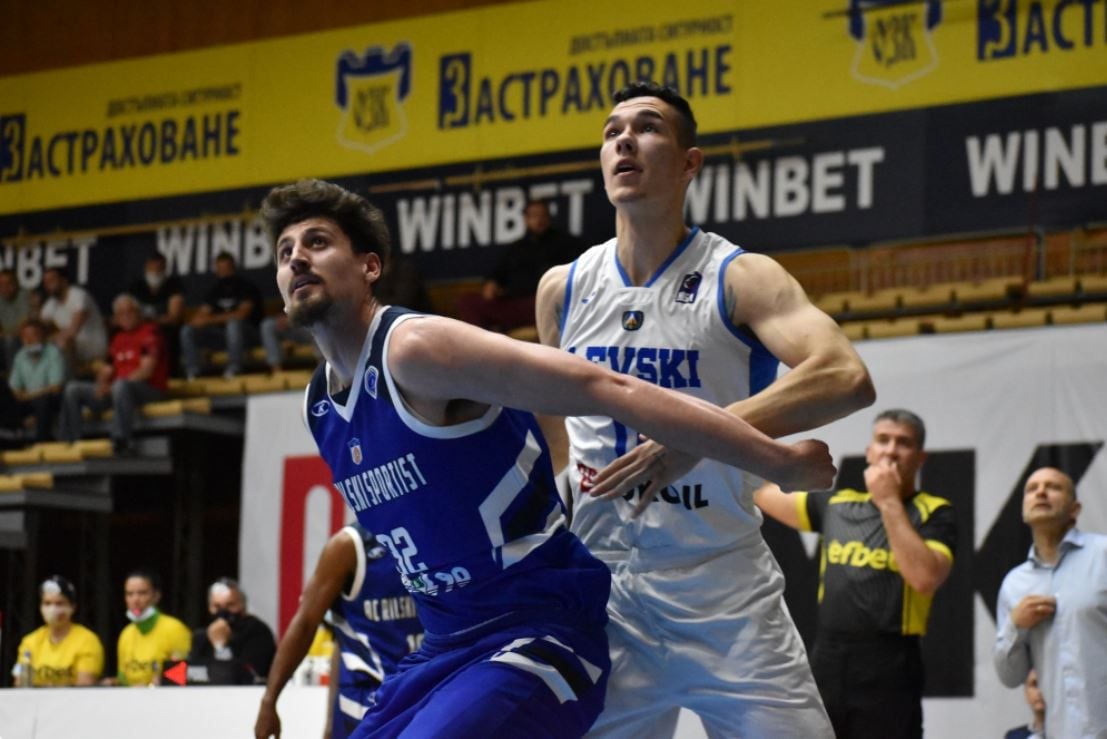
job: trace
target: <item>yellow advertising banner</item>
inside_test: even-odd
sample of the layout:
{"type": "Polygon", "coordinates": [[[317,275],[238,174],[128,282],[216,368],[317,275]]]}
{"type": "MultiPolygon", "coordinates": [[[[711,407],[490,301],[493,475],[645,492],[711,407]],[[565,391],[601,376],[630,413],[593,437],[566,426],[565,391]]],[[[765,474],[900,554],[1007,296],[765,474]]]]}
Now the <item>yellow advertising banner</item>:
{"type": "Polygon", "coordinates": [[[931,0],[862,4],[857,0],[789,2],[714,0],[666,4],[562,0],[506,5],[258,42],[0,79],[0,214],[265,185],[307,176],[336,177],[595,147],[614,90],[640,77],[672,84],[691,100],[703,132],[716,132],[1107,84],[1107,5],[1065,0],[931,0]]]}

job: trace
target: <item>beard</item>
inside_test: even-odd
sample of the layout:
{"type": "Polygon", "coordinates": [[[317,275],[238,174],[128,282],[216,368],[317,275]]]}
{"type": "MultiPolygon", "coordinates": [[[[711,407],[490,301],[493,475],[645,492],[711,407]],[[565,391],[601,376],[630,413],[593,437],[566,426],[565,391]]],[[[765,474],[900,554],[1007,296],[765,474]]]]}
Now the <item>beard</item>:
{"type": "Polygon", "coordinates": [[[335,305],[332,298],[324,292],[320,291],[318,295],[306,298],[291,305],[288,311],[289,322],[293,326],[300,328],[307,328],[325,319],[335,305]]]}

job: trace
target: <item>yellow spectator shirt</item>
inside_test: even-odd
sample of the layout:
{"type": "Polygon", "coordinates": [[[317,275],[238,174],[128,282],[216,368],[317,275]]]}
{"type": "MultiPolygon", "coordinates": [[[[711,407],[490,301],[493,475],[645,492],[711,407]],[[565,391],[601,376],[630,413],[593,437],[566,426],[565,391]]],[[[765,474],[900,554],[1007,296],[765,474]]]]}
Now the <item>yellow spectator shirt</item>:
{"type": "Polygon", "coordinates": [[[125,627],[121,633],[118,642],[118,677],[121,684],[132,686],[149,685],[156,674],[160,675],[166,660],[185,660],[191,649],[191,632],[180,620],[163,613],[158,613],[153,628],[144,635],[134,622],[125,627]]]}
{"type": "Polygon", "coordinates": [[[33,686],[38,687],[59,687],[76,685],[78,673],[89,673],[95,678],[99,678],[103,669],[104,651],[101,641],[95,633],[80,624],[72,624],[69,631],[59,644],[51,643],[48,627],[44,625],[24,637],[18,646],[17,659],[21,662],[26,659],[25,653],[29,652],[33,673],[33,686]]]}

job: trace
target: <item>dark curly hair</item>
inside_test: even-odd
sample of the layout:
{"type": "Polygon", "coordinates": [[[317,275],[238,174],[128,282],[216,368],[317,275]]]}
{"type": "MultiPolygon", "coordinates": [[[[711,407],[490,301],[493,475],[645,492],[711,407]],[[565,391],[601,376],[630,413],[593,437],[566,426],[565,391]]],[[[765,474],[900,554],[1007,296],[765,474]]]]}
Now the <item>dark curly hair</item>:
{"type": "Polygon", "coordinates": [[[314,217],[324,217],[335,221],[350,240],[354,251],[361,253],[377,253],[383,266],[387,263],[391,248],[391,237],[382,211],[363,197],[332,183],[315,179],[305,179],[292,184],[273,188],[262,202],[260,215],[274,244],[286,227],[314,217]]]}

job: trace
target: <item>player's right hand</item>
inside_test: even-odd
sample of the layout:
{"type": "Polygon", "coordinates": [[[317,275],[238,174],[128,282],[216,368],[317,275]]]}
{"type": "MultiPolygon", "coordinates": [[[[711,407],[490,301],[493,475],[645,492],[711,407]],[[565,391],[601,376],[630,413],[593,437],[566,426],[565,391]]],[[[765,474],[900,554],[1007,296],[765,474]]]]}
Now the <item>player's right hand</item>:
{"type": "Polygon", "coordinates": [[[785,492],[792,491],[826,490],[832,487],[837,471],[827,445],[821,441],[813,439],[806,439],[790,445],[795,459],[782,470],[777,483],[785,492]]]}
{"type": "Polygon", "coordinates": [[[273,737],[280,739],[281,733],[281,722],[276,710],[275,705],[263,700],[259,710],[254,730],[255,739],[269,739],[273,737]]]}

